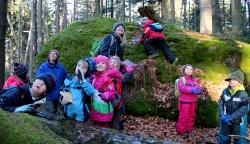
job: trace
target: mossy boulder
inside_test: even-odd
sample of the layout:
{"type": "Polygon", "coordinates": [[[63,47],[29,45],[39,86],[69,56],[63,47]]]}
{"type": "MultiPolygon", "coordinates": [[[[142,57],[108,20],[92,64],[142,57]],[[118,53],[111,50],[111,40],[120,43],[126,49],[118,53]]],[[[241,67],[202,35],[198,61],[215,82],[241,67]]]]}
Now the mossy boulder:
{"type": "Polygon", "coordinates": [[[12,113],[6,112],[1,109],[0,110],[0,138],[1,144],[15,144],[19,143],[32,144],[32,143],[37,144],[42,143],[51,144],[58,143],[56,144],[66,143],[70,143],[70,142],[58,136],[53,132],[44,124],[36,117],[23,113],[12,113]]]}
{"type": "MultiPolygon", "coordinates": [[[[178,65],[181,65],[189,63],[203,70],[204,74],[199,77],[205,80],[209,81],[218,86],[219,91],[215,94],[209,93],[215,91],[213,90],[209,91],[208,95],[214,95],[212,100],[217,100],[222,90],[226,85],[221,86],[221,84],[232,68],[239,68],[246,74],[247,84],[250,79],[250,69],[248,65],[250,62],[250,45],[246,43],[223,37],[219,37],[204,35],[194,32],[180,29],[172,25],[167,25],[164,31],[167,35],[167,41],[173,51],[179,59],[178,65]]],[[[69,72],[73,72],[74,65],[80,58],[90,56],[91,46],[96,39],[101,39],[108,34],[112,32],[112,26],[117,20],[114,19],[98,17],[99,18],[92,18],[86,21],[75,22],[67,28],[49,40],[45,45],[41,53],[37,57],[37,67],[46,59],[49,50],[56,47],[61,53],[61,61],[65,66],[69,72]]],[[[148,114],[153,115],[158,115],[166,118],[177,119],[177,111],[175,106],[168,110],[162,108],[158,106],[158,103],[152,100],[152,88],[147,88],[147,98],[144,93],[140,93],[133,97],[127,104],[127,109],[129,113],[139,115],[144,115],[148,114]]],[[[125,59],[129,59],[135,62],[148,58],[142,45],[138,45],[132,44],[132,39],[140,34],[139,26],[133,23],[126,23],[126,34],[127,42],[125,52],[125,59]]],[[[218,125],[218,121],[217,102],[210,101],[204,102],[204,101],[198,104],[197,121],[198,124],[208,127],[214,127],[218,125]],[[209,113],[210,117],[205,117],[209,113]]],[[[170,68],[166,67],[166,63],[168,63],[163,55],[162,51],[159,50],[160,56],[155,59],[157,63],[157,79],[162,83],[173,83],[178,76],[177,67],[173,66],[170,68]]],[[[147,83],[147,87],[152,87],[152,83],[147,83]]]]}

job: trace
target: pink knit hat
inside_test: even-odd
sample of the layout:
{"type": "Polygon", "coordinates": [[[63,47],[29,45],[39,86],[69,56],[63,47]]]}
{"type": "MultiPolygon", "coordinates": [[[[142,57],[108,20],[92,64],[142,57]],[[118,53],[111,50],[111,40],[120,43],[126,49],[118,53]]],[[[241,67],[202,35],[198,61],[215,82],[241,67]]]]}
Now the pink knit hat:
{"type": "Polygon", "coordinates": [[[100,62],[103,62],[108,65],[109,64],[109,60],[106,56],[100,55],[98,55],[98,56],[94,58],[94,60],[96,64],[100,62]]]}

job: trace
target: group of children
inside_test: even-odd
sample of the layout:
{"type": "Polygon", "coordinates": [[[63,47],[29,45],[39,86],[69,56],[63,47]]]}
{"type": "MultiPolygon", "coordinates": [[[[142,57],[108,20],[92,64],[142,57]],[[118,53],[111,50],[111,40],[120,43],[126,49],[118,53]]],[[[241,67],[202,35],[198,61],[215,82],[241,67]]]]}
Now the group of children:
{"type": "MultiPolygon", "coordinates": [[[[14,63],[14,74],[7,79],[4,85],[3,89],[0,93],[0,107],[5,110],[11,112],[34,112],[38,102],[46,97],[46,109],[57,115],[58,105],[62,105],[66,117],[82,122],[87,121],[89,116],[95,125],[106,127],[112,127],[118,129],[123,129],[123,124],[121,118],[125,111],[124,102],[124,93],[123,89],[128,82],[132,80],[132,73],[134,65],[121,66],[124,52],[123,44],[125,27],[123,23],[116,23],[113,28],[112,36],[116,38],[115,44],[110,47],[111,40],[110,35],[106,37],[97,57],[81,59],[76,64],[74,74],[69,75],[66,71],[64,67],[59,61],[60,54],[58,50],[54,49],[50,50],[47,61],[38,68],[36,78],[32,83],[29,83],[27,74],[29,70],[24,64],[14,63]]],[[[230,134],[240,135],[242,118],[247,117],[248,107],[248,96],[243,85],[244,77],[243,73],[238,70],[230,74],[226,81],[229,81],[229,86],[223,91],[219,101],[220,124],[219,129],[218,143],[230,143],[230,134]]],[[[178,101],[179,115],[176,127],[179,134],[186,136],[193,130],[195,123],[198,95],[203,93],[203,89],[198,83],[197,79],[193,75],[193,66],[188,64],[183,66],[183,79],[178,81],[178,87],[180,94],[178,101]]],[[[150,38],[155,32],[149,30],[148,25],[153,22],[147,19],[144,23],[145,34],[142,38],[141,43],[143,41],[151,59],[159,54],[151,47],[153,43],[165,43],[165,36],[159,37],[159,33],[154,37],[150,38]]],[[[164,53],[173,65],[178,60],[168,47],[163,46],[164,53]]],[[[244,131],[246,136],[248,131],[244,131]]]]}

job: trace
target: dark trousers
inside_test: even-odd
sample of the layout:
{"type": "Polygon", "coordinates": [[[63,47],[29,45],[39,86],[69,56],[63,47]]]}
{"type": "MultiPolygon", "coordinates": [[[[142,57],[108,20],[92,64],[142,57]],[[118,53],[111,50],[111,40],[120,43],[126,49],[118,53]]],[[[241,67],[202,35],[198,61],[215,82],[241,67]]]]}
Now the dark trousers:
{"type": "MultiPolygon", "coordinates": [[[[224,123],[226,122],[220,121],[219,133],[218,138],[218,144],[230,144],[231,142],[231,137],[228,135],[240,135],[240,126],[241,125],[237,124],[232,123],[231,125],[224,123]]],[[[239,140],[238,139],[234,139],[234,143],[237,144],[239,144],[239,140]]]]}
{"type": "Polygon", "coordinates": [[[169,46],[166,44],[166,40],[164,39],[149,39],[144,42],[147,53],[150,55],[158,51],[154,48],[157,47],[163,50],[164,54],[164,55],[166,58],[167,59],[171,62],[169,63],[173,63],[176,57],[174,53],[170,50],[169,46]]]}

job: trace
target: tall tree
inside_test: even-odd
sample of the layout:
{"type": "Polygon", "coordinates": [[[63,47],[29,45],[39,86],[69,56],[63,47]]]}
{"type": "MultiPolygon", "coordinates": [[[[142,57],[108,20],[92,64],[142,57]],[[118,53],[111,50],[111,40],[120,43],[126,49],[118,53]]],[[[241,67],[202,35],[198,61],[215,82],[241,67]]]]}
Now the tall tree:
{"type": "Polygon", "coordinates": [[[6,0],[0,0],[0,76],[1,74],[0,81],[0,89],[1,89],[4,83],[5,73],[5,38],[7,23],[7,5],[8,1],[6,0]]]}
{"type": "Polygon", "coordinates": [[[175,0],[171,0],[170,3],[170,11],[171,19],[171,23],[174,24],[176,23],[175,12],[175,0]]]}
{"type": "Polygon", "coordinates": [[[100,0],[95,0],[95,16],[100,16],[100,0]]]}
{"type": "Polygon", "coordinates": [[[79,0],[74,0],[73,11],[73,20],[74,22],[77,18],[77,7],[78,3],[77,5],[78,1],[79,0]]]}
{"type": "Polygon", "coordinates": [[[63,0],[63,28],[64,30],[67,26],[68,21],[67,18],[67,0],[63,0]]]}
{"type": "Polygon", "coordinates": [[[131,7],[132,3],[132,0],[129,0],[128,4],[129,2],[129,22],[131,22],[132,16],[132,11],[131,13],[132,9],[131,7]]]}
{"type": "Polygon", "coordinates": [[[37,35],[37,47],[38,53],[40,53],[43,42],[42,30],[43,26],[42,13],[42,0],[38,0],[38,9],[37,7],[38,11],[37,16],[38,20],[37,35]]]}
{"type": "Polygon", "coordinates": [[[111,0],[111,4],[110,8],[111,12],[111,18],[114,18],[114,0],[111,0]]]}
{"type": "Polygon", "coordinates": [[[184,11],[183,14],[183,25],[185,29],[187,26],[187,9],[186,11],[187,4],[187,0],[182,0],[183,10],[184,11]]]}
{"type": "Polygon", "coordinates": [[[249,26],[248,26],[250,30],[250,0],[248,0],[247,4],[248,6],[248,22],[249,26]]]}
{"type": "Polygon", "coordinates": [[[231,10],[232,9],[231,13],[232,17],[232,28],[237,29],[239,30],[241,26],[242,21],[241,12],[241,1],[239,0],[232,0],[231,3],[231,8],[232,6],[231,10]]]}
{"type": "Polygon", "coordinates": [[[168,1],[169,2],[168,0],[162,0],[161,5],[161,20],[165,22],[168,20],[168,15],[169,5],[168,1]]]}
{"type": "Polygon", "coordinates": [[[200,0],[200,33],[205,34],[212,34],[212,11],[211,0],[200,0]]]}
{"type": "Polygon", "coordinates": [[[213,34],[220,33],[221,31],[220,32],[221,28],[220,28],[221,26],[221,20],[222,22],[221,18],[221,14],[220,10],[221,11],[220,9],[219,0],[212,0],[212,21],[213,27],[212,25],[213,30],[213,34]]]}
{"type": "Polygon", "coordinates": [[[22,3],[19,4],[19,8],[18,12],[19,11],[18,15],[19,15],[18,30],[18,59],[19,57],[18,61],[20,62],[24,60],[23,57],[23,53],[22,55],[23,51],[23,42],[22,44],[23,40],[23,33],[22,35],[23,27],[23,21],[22,17],[23,15],[23,11],[24,11],[22,3]]]}
{"type": "Polygon", "coordinates": [[[126,16],[125,11],[125,6],[126,8],[125,1],[126,0],[122,0],[121,13],[121,20],[124,21],[125,21],[126,16]]]}
{"type": "Polygon", "coordinates": [[[56,32],[59,33],[60,29],[60,10],[61,0],[56,0],[55,6],[56,8],[55,14],[55,18],[56,32]]]}

